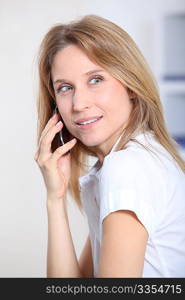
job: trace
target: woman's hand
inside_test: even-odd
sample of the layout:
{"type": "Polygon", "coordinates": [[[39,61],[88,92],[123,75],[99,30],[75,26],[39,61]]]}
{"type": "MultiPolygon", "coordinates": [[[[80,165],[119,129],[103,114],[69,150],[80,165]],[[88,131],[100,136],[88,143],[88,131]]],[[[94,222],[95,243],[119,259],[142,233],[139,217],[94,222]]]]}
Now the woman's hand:
{"type": "Polygon", "coordinates": [[[53,198],[59,199],[64,198],[68,185],[71,173],[70,153],[66,154],[76,143],[77,139],[74,139],[60,147],[58,147],[52,154],[51,149],[51,143],[57,132],[61,130],[63,126],[63,123],[58,124],[59,115],[55,114],[48,122],[45,127],[41,135],[39,143],[38,149],[34,157],[34,158],[38,165],[42,173],[46,187],[47,191],[47,196],[53,198]]]}

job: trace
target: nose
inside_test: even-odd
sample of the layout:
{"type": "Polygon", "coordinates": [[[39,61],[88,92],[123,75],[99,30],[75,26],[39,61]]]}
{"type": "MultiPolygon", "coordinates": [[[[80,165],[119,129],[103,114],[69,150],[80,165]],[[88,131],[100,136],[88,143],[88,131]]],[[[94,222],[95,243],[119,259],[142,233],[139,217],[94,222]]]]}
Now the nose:
{"type": "Polygon", "coordinates": [[[91,100],[90,95],[87,91],[87,90],[80,88],[82,89],[76,89],[74,94],[73,95],[73,110],[76,111],[83,111],[84,109],[88,109],[91,105],[91,100]]]}

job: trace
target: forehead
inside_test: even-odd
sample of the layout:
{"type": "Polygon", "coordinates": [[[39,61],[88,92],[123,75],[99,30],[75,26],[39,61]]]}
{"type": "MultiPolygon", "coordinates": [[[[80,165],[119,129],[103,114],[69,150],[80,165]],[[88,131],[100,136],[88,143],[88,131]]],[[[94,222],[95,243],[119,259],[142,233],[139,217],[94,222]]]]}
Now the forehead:
{"type": "Polygon", "coordinates": [[[60,76],[64,75],[66,76],[71,74],[72,73],[84,73],[94,68],[99,69],[97,68],[101,69],[103,68],[96,64],[91,60],[89,58],[80,48],[74,45],[70,45],[65,48],[59,51],[58,52],[55,56],[53,60],[51,71],[53,76],[61,75],[60,76]]]}

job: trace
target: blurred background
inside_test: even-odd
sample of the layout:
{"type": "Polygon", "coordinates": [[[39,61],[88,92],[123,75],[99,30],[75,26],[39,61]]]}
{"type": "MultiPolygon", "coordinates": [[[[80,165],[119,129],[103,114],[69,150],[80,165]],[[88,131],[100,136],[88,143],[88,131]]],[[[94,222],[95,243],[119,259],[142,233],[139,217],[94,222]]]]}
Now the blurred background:
{"type": "MultiPolygon", "coordinates": [[[[100,1],[80,0],[31,0],[0,0],[0,66],[1,116],[0,120],[1,128],[0,183],[0,277],[46,277],[47,231],[46,196],[44,183],[40,172],[34,160],[34,155],[36,151],[36,131],[37,119],[36,106],[37,84],[36,58],[41,40],[50,27],[57,23],[64,23],[87,14],[95,14],[109,19],[125,29],[136,42],[152,69],[159,86],[167,124],[171,134],[179,142],[179,148],[183,156],[185,151],[185,40],[184,36],[185,30],[185,0],[104,0],[100,1]]],[[[79,211],[72,199],[68,199],[70,226],[77,255],[79,256],[88,233],[87,220],[79,211]]]]}

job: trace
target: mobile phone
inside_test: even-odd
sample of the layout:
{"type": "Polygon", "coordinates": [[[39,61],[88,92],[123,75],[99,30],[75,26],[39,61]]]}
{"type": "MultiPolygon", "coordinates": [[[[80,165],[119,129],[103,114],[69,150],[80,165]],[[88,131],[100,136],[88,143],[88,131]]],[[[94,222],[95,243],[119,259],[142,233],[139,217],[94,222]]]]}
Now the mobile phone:
{"type": "MultiPolygon", "coordinates": [[[[62,128],[55,136],[51,144],[51,147],[53,153],[58,147],[59,147],[63,145],[68,142],[74,138],[68,130],[65,125],[61,117],[62,124],[63,122],[63,126],[62,128]]],[[[59,113],[58,108],[55,104],[55,107],[53,109],[53,116],[54,114],[55,113],[59,113]]]]}

